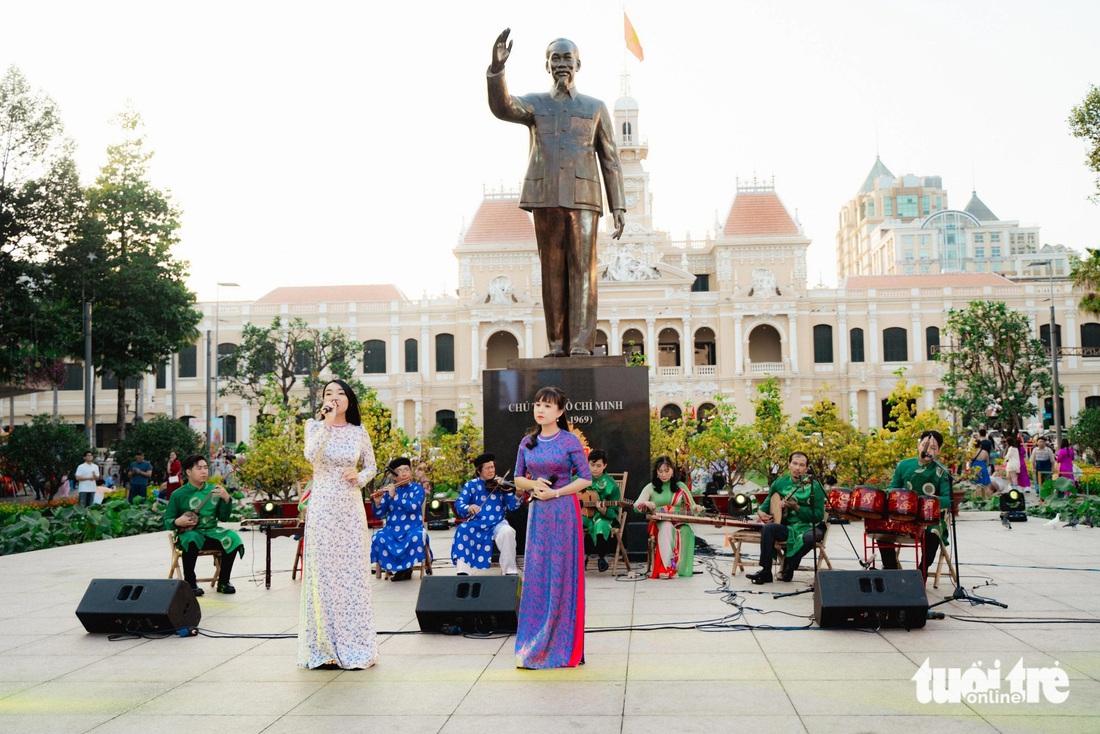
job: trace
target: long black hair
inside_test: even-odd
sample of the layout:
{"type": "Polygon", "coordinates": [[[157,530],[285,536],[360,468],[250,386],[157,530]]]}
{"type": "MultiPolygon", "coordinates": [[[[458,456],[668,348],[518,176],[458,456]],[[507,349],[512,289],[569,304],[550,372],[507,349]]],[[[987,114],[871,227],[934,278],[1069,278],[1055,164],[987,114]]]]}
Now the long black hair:
{"type": "Polygon", "coordinates": [[[340,386],[344,391],[348,401],[348,406],[345,414],[345,418],[348,423],[359,426],[361,423],[361,419],[358,401],[354,391],[348,383],[340,379],[333,379],[325,384],[325,388],[334,383],[340,386]]]}
{"type": "Polygon", "coordinates": [[[667,465],[672,468],[672,476],[669,481],[670,487],[674,487],[679,480],[677,467],[668,455],[659,455],[655,461],[652,472],[651,482],[654,488],[659,490],[663,486],[663,482],[658,478],[658,469],[662,466],[667,465]]]}
{"type": "MultiPolygon", "coordinates": [[[[567,400],[564,392],[558,387],[549,386],[539,389],[534,399],[535,403],[541,402],[552,403],[564,412],[557,418],[557,424],[560,429],[568,431],[568,423],[564,413],[567,400]]],[[[526,447],[533,450],[538,444],[537,437],[542,427],[537,424],[525,433],[526,447]]]]}

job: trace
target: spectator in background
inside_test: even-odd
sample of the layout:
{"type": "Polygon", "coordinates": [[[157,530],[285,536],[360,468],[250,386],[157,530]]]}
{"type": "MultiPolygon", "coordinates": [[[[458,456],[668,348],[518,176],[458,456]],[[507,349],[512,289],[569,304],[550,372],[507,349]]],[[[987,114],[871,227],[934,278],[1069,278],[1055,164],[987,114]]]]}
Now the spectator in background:
{"type": "Polygon", "coordinates": [[[1074,450],[1067,438],[1063,438],[1056,456],[1058,476],[1060,478],[1068,478],[1076,487],[1075,471],[1073,463],[1075,455],[1074,450]]]}
{"type": "Polygon", "coordinates": [[[182,486],[182,466],[175,451],[170,451],[166,466],[167,472],[167,479],[163,499],[169,500],[173,492],[182,486]]]}
{"type": "Polygon", "coordinates": [[[1019,448],[1019,440],[1017,436],[1010,436],[1006,438],[1005,467],[1006,474],[1012,488],[1018,488],[1018,480],[1022,465],[1022,459],[1019,448]]]}
{"type": "Polygon", "coordinates": [[[78,482],[78,494],[81,505],[90,506],[93,502],[96,491],[96,480],[100,478],[100,471],[94,460],[94,454],[90,450],[83,453],[84,462],[77,467],[74,476],[78,482]]]}
{"type": "Polygon", "coordinates": [[[129,500],[132,504],[136,497],[146,497],[148,487],[152,473],[152,467],[151,463],[145,460],[143,452],[138,451],[135,455],[134,460],[130,466],[130,481],[129,500]]]}
{"type": "Polygon", "coordinates": [[[1054,452],[1049,448],[1045,437],[1038,437],[1036,444],[1037,444],[1031,455],[1033,469],[1036,479],[1036,487],[1041,488],[1044,482],[1050,479],[1053,468],[1055,456],[1054,452]]]}
{"type": "Polygon", "coordinates": [[[101,477],[95,480],[94,504],[98,505],[102,505],[104,500],[105,494],[107,490],[105,479],[101,477]]]}

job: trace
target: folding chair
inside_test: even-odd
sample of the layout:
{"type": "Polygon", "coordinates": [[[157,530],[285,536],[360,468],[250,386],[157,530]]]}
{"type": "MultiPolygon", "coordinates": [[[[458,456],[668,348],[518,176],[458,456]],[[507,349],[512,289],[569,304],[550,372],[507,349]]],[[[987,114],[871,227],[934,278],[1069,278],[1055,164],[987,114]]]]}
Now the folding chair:
{"type": "MultiPolygon", "coordinates": [[[[612,536],[615,540],[615,552],[611,566],[612,577],[617,575],[617,568],[620,557],[629,573],[632,569],[623,540],[624,520],[628,508],[622,507],[612,528],[612,536]]],[[[628,472],[608,473],[619,487],[621,498],[625,498],[626,484],[628,472]]]]}
{"type": "MultiPolygon", "coordinates": [[[[172,558],[168,579],[178,578],[183,579],[181,560],[183,553],[178,546],[175,531],[168,531],[168,537],[172,553],[172,558]]],[[[215,586],[220,574],[222,555],[222,550],[200,550],[198,555],[212,557],[214,566],[212,577],[204,578],[196,578],[196,583],[210,582],[211,587],[215,586]]]]}

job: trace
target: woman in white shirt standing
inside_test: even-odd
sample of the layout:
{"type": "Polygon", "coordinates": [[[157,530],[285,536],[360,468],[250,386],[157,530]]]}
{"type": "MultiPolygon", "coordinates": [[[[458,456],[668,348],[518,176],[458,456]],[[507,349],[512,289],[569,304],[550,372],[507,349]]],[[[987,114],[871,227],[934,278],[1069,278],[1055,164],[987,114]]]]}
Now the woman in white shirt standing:
{"type": "Polygon", "coordinates": [[[96,481],[100,476],[100,471],[94,460],[94,455],[92,451],[86,451],[83,456],[84,462],[77,467],[74,476],[78,482],[78,493],[81,505],[90,506],[93,502],[96,491],[96,481]]]}
{"type": "Polygon", "coordinates": [[[1018,488],[1018,479],[1021,468],[1021,464],[1020,441],[1018,436],[1009,436],[1006,441],[1008,447],[1005,456],[1005,465],[1007,478],[1013,488],[1018,488]]]}

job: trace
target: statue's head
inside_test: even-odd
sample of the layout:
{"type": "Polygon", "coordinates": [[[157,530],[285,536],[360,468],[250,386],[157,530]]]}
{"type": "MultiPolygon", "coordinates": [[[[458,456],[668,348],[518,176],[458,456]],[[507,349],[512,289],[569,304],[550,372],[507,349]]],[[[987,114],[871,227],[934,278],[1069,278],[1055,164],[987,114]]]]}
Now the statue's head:
{"type": "Polygon", "coordinates": [[[556,86],[564,88],[573,84],[575,73],[582,67],[577,46],[570,40],[563,38],[557,38],[549,44],[546,51],[546,68],[553,78],[556,86]]]}

